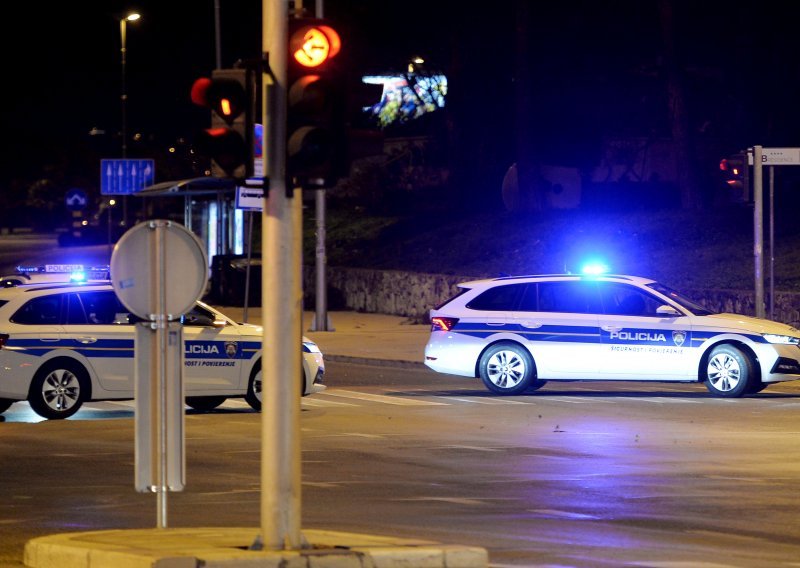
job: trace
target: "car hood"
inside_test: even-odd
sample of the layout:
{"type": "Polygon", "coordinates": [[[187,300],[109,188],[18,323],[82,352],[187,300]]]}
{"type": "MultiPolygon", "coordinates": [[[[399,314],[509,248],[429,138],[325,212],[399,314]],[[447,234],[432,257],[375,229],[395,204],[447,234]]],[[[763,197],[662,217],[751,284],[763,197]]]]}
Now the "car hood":
{"type": "MultiPolygon", "coordinates": [[[[263,337],[263,326],[253,324],[237,322],[238,328],[242,335],[263,337]]],[[[303,342],[310,342],[312,341],[303,334],[302,339],[303,342]]]]}
{"type": "Polygon", "coordinates": [[[800,337],[800,330],[785,324],[765,319],[737,314],[727,313],[696,317],[693,323],[699,326],[705,326],[722,329],[732,329],[743,332],[758,333],[766,333],[791,336],[800,337]]]}

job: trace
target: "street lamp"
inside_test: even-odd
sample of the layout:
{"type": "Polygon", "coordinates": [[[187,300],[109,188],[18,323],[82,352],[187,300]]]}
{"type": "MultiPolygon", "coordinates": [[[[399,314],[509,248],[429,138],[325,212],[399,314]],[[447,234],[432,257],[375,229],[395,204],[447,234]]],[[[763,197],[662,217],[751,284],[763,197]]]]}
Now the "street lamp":
{"type": "MultiPolygon", "coordinates": [[[[133,22],[140,19],[140,13],[131,13],[120,20],[121,58],[121,136],[122,140],[121,145],[122,155],[122,159],[127,159],[127,120],[126,105],[127,101],[126,82],[126,42],[127,22],[133,22]]],[[[123,196],[123,223],[127,226],[127,199],[123,196]]]]}

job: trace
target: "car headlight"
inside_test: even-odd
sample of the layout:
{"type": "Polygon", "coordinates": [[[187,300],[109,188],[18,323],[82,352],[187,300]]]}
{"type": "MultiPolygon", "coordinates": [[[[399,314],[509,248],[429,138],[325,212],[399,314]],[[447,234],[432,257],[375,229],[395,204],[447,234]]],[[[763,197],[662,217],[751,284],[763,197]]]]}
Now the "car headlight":
{"type": "Polygon", "coordinates": [[[316,353],[321,353],[321,351],[318,346],[314,343],[310,341],[304,341],[303,344],[303,351],[305,352],[316,353]]]}
{"type": "Polygon", "coordinates": [[[796,345],[800,344],[800,338],[785,335],[769,334],[763,334],[764,339],[768,342],[774,344],[779,344],[796,345]]]}

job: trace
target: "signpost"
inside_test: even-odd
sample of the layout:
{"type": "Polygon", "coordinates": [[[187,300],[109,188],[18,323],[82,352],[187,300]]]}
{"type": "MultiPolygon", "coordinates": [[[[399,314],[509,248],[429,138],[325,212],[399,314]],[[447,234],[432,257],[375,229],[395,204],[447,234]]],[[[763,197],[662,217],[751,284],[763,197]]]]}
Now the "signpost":
{"type": "Polygon", "coordinates": [[[766,148],[757,145],[747,150],[748,164],[753,167],[754,228],[755,289],[755,313],[757,317],[766,317],[764,302],[763,275],[763,183],[762,166],[769,166],[769,178],[770,256],[770,319],[774,319],[774,166],[800,165],[800,148],[766,148]]]}
{"type": "Polygon", "coordinates": [[[154,159],[105,159],[101,161],[101,195],[128,195],[136,193],[144,188],[153,184],[154,180],[154,159]]]}

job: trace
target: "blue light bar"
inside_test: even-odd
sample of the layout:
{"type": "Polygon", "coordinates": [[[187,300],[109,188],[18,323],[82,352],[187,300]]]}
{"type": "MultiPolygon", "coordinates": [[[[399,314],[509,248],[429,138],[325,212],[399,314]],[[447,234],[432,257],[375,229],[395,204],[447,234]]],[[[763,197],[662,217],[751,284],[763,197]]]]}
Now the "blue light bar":
{"type": "Polygon", "coordinates": [[[582,266],[581,273],[587,275],[599,275],[604,274],[609,272],[609,267],[605,263],[593,261],[582,266]]]}

